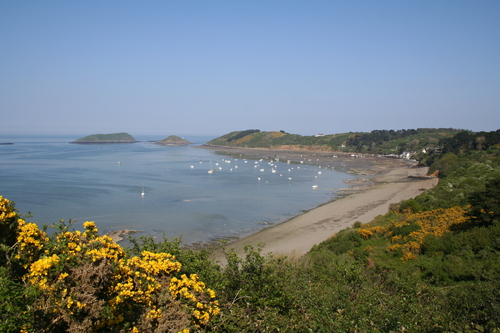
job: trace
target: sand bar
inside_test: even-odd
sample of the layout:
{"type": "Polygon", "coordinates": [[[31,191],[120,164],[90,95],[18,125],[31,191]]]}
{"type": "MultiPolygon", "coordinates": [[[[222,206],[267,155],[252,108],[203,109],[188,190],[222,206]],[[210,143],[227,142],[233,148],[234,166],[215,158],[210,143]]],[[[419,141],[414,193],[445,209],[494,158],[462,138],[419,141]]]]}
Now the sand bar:
{"type": "MultiPolygon", "coordinates": [[[[350,166],[359,172],[376,171],[372,179],[372,186],[361,191],[357,191],[340,199],[327,203],[293,218],[283,223],[268,228],[248,237],[238,240],[227,245],[227,249],[234,249],[239,256],[243,255],[245,245],[251,245],[256,248],[259,244],[263,244],[262,254],[271,253],[276,255],[301,256],[308,252],[313,246],[326,240],[341,230],[350,227],[356,222],[368,223],[377,216],[388,212],[389,204],[412,198],[437,185],[438,179],[433,177],[426,177],[427,168],[409,166],[405,161],[386,158],[368,161],[371,157],[363,160],[359,159],[350,166]]],[[[306,155],[306,159],[316,160],[315,164],[327,162],[327,158],[321,159],[308,158],[313,155],[306,155]]],[[[221,253],[215,252],[215,259],[224,263],[224,258],[221,253]]],[[[314,152],[315,156],[321,156],[319,152],[314,152]]],[[[304,158],[302,151],[299,155],[304,158]]]]}

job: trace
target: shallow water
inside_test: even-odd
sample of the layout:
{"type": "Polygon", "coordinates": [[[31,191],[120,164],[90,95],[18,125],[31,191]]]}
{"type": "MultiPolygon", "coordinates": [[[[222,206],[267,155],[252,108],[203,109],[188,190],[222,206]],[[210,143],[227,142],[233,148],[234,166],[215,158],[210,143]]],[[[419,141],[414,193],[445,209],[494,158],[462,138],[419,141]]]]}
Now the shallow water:
{"type": "MultiPolygon", "coordinates": [[[[156,237],[161,237],[164,231],[167,237],[182,237],[185,244],[202,243],[225,237],[238,237],[250,234],[268,226],[282,221],[337,197],[336,189],[344,187],[343,181],[353,176],[333,169],[328,169],[302,164],[290,164],[268,160],[249,160],[218,155],[214,151],[186,146],[161,146],[148,142],[129,144],[80,145],[68,143],[78,138],[30,138],[17,137],[13,138],[0,138],[0,142],[14,142],[14,145],[0,145],[0,195],[16,202],[16,206],[21,213],[31,212],[35,215],[30,220],[41,225],[69,219],[77,220],[75,228],[80,229],[84,221],[95,221],[101,232],[122,229],[141,230],[156,237]],[[216,169],[212,174],[207,173],[211,169],[216,169]],[[143,188],[146,195],[140,196],[143,188]]],[[[207,142],[207,138],[187,138],[198,145],[207,142]]]]}

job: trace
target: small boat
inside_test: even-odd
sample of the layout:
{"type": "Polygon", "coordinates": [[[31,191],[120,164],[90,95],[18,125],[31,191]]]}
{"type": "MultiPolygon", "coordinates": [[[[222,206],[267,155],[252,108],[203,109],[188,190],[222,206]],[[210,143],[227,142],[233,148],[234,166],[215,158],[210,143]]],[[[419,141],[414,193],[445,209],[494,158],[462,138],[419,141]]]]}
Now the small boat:
{"type": "Polygon", "coordinates": [[[317,189],[318,187],[318,185],[312,185],[313,190],[314,189],[317,189]]]}
{"type": "Polygon", "coordinates": [[[212,174],[215,170],[216,169],[210,169],[209,171],[208,169],[208,174],[212,174]]]}
{"type": "Polygon", "coordinates": [[[144,185],[142,188],[141,196],[145,196],[144,185]]]}

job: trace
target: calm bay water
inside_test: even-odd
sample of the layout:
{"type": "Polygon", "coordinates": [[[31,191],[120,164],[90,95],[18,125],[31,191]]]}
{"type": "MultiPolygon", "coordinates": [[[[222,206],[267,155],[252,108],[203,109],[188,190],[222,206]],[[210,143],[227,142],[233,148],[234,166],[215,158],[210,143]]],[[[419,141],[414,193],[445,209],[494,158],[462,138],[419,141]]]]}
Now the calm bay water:
{"type": "MultiPolygon", "coordinates": [[[[0,145],[0,195],[14,201],[21,214],[29,211],[35,215],[30,221],[49,225],[62,219],[78,220],[74,227],[81,230],[84,221],[95,221],[101,232],[122,229],[142,230],[146,234],[161,237],[164,231],[167,237],[182,237],[185,244],[205,242],[223,237],[236,237],[248,235],[268,226],[289,219],[305,210],[313,208],[336,197],[336,190],[346,186],[341,182],[353,177],[340,171],[301,164],[290,164],[269,160],[248,160],[241,158],[232,158],[192,146],[175,147],[171,146],[161,146],[148,142],[129,144],[87,145],[68,144],[78,138],[16,138],[0,138],[0,142],[14,142],[14,145],[0,145]],[[208,174],[209,169],[216,169],[214,173],[208,174]],[[140,195],[144,187],[145,196],[140,195]]],[[[188,138],[197,145],[207,142],[210,138],[188,138]]]]}

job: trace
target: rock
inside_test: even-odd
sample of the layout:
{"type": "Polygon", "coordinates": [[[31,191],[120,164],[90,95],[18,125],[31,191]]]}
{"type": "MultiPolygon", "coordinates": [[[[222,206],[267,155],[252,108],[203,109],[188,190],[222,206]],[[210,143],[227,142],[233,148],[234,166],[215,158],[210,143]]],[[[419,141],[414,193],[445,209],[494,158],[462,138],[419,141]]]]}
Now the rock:
{"type": "Polygon", "coordinates": [[[124,240],[124,237],[137,233],[143,232],[143,231],[124,229],[120,229],[122,230],[118,230],[112,231],[106,234],[107,236],[111,237],[113,241],[118,242],[124,240]]]}

